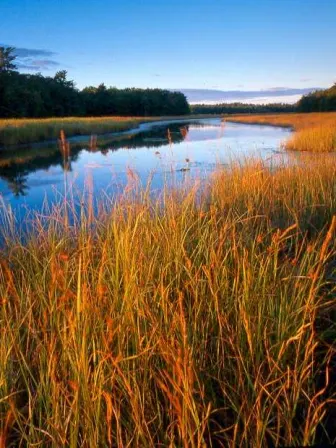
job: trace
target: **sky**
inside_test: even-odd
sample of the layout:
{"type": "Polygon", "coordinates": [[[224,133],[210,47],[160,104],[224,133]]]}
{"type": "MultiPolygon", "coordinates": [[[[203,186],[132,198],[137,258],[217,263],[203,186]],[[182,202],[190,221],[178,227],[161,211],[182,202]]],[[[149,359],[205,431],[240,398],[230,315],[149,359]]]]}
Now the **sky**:
{"type": "Polygon", "coordinates": [[[243,102],[257,102],[283,100],[291,103],[307,91],[331,86],[336,80],[336,0],[0,0],[0,45],[16,46],[20,71],[29,73],[40,72],[44,75],[53,76],[57,70],[65,69],[79,88],[104,82],[106,86],[165,88],[180,90],[189,89],[187,95],[191,102],[212,102],[241,100],[239,93],[234,97],[226,92],[243,92],[243,102]],[[249,96],[244,96],[244,92],[254,92],[249,96]]]}

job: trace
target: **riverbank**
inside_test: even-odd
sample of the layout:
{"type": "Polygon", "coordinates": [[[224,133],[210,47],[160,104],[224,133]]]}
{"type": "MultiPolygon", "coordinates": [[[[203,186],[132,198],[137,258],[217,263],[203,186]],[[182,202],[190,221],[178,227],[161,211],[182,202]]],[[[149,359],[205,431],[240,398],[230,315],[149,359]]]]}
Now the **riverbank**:
{"type": "Polygon", "coordinates": [[[196,183],[184,191],[166,190],[161,202],[151,199],[147,191],[139,189],[135,175],[129,171],[129,186],[110,212],[109,205],[101,204],[98,217],[93,216],[91,202],[82,207],[81,220],[70,225],[69,216],[74,208],[71,198],[54,207],[50,218],[36,218],[33,231],[24,246],[14,230],[11,216],[4,217],[1,229],[5,239],[0,262],[0,319],[2,331],[0,346],[0,435],[3,445],[100,446],[155,446],[306,446],[333,439],[333,404],[329,401],[336,398],[332,373],[335,335],[334,313],[335,275],[335,186],[336,166],[326,155],[305,160],[305,166],[283,165],[273,172],[260,162],[250,162],[216,172],[205,189],[200,190],[196,183]]]}
{"type": "Polygon", "coordinates": [[[296,132],[285,144],[286,149],[291,150],[318,152],[329,152],[336,151],[336,112],[325,112],[323,113],[277,114],[271,115],[250,115],[225,117],[226,121],[241,123],[258,124],[289,127],[293,128],[296,132]]]}
{"type": "Polygon", "coordinates": [[[183,115],[185,116],[163,117],[74,117],[39,119],[0,119],[0,147],[39,142],[41,141],[58,139],[60,135],[62,129],[67,137],[96,134],[107,134],[125,131],[137,128],[140,124],[168,120],[176,120],[212,118],[216,115],[183,115]]]}

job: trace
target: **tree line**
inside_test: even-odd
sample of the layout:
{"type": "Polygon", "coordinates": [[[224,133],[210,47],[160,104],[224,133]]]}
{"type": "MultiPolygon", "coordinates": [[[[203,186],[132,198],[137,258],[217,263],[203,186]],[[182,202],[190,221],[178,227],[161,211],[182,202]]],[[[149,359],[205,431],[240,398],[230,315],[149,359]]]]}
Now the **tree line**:
{"type": "Polygon", "coordinates": [[[331,111],[336,109],[336,84],[328,89],[320,90],[304,96],[294,105],[280,103],[256,105],[237,102],[212,105],[200,104],[189,106],[187,99],[183,93],[160,89],[147,89],[133,88],[119,89],[115,87],[107,87],[103,83],[97,87],[89,86],[81,90],[77,89],[74,81],[68,80],[66,70],[59,71],[52,77],[39,74],[23,74],[18,72],[15,62],[15,47],[0,47],[0,118],[32,118],[78,116],[153,116],[197,114],[240,114],[296,112],[331,111]]]}
{"type": "Polygon", "coordinates": [[[21,74],[16,70],[15,59],[15,49],[10,47],[0,47],[0,117],[5,118],[12,117],[16,118],[29,117],[34,118],[70,116],[107,116],[111,115],[132,116],[184,115],[190,113],[190,108],[184,93],[160,89],[146,89],[134,88],[118,89],[114,87],[107,88],[103,83],[96,87],[91,86],[80,90],[76,88],[74,81],[68,80],[66,70],[59,71],[52,77],[39,74],[21,74]]]}
{"type": "Polygon", "coordinates": [[[303,96],[297,103],[297,110],[301,112],[313,112],[336,111],[336,82],[332,87],[323,90],[319,90],[303,96]]]}
{"type": "Polygon", "coordinates": [[[247,104],[238,102],[232,103],[225,103],[212,105],[202,104],[191,105],[191,112],[195,114],[241,114],[245,113],[249,114],[272,113],[307,112],[319,112],[336,111],[336,82],[332,87],[322,90],[322,89],[303,96],[297,103],[293,104],[278,103],[262,104],[247,104]]]}
{"type": "Polygon", "coordinates": [[[233,103],[226,103],[207,105],[209,104],[199,104],[191,105],[191,112],[194,114],[250,114],[273,113],[278,113],[293,112],[296,110],[296,106],[291,104],[280,103],[268,104],[247,104],[239,102],[235,102],[233,103]]]}

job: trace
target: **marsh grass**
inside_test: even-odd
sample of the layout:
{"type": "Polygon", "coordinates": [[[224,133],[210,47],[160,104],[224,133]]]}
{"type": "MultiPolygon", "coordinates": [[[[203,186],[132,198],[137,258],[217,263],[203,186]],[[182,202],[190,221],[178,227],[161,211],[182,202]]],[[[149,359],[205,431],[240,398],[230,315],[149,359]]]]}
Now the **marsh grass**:
{"type": "Polygon", "coordinates": [[[292,150],[318,152],[327,152],[336,151],[336,112],[330,112],[328,113],[310,113],[292,114],[239,116],[227,118],[227,121],[256,124],[265,124],[292,127],[295,131],[292,137],[283,144],[287,149],[292,150]]]}
{"type": "Polygon", "coordinates": [[[66,118],[34,119],[0,119],[0,145],[8,146],[12,145],[36,142],[46,140],[57,139],[62,131],[68,136],[79,135],[84,135],[92,133],[97,134],[122,131],[136,127],[141,122],[146,121],[146,118],[120,117],[90,117],[86,118],[78,117],[70,117],[66,118]]]}
{"type": "Polygon", "coordinates": [[[336,151],[336,119],[334,125],[327,125],[327,124],[301,130],[296,133],[285,143],[285,147],[290,150],[295,150],[317,152],[327,152],[336,151]]]}
{"type": "Polygon", "coordinates": [[[181,120],[197,118],[196,119],[211,117],[215,115],[205,115],[189,115],[169,117],[119,117],[115,116],[105,117],[70,117],[58,118],[36,119],[0,119],[0,146],[9,147],[13,145],[32,143],[48,140],[58,139],[61,131],[63,131],[67,137],[74,136],[96,134],[105,134],[129,130],[138,127],[140,123],[174,119],[181,120]]]}
{"type": "Polygon", "coordinates": [[[90,200],[77,215],[71,195],[56,207],[48,218],[35,217],[33,229],[24,245],[16,234],[12,216],[7,216],[3,231],[4,244],[0,265],[0,446],[120,446],[224,447],[303,446],[322,440],[332,442],[334,435],[327,430],[336,395],[331,376],[334,359],[335,324],[332,320],[335,294],[335,228],[336,224],[335,165],[325,156],[324,160],[309,160],[309,167],[284,165],[272,170],[260,162],[249,162],[217,172],[204,189],[196,183],[187,189],[165,190],[160,199],[152,199],[148,189],[140,189],[135,173],[129,172],[129,186],[117,202],[101,204],[95,217],[90,200]]]}

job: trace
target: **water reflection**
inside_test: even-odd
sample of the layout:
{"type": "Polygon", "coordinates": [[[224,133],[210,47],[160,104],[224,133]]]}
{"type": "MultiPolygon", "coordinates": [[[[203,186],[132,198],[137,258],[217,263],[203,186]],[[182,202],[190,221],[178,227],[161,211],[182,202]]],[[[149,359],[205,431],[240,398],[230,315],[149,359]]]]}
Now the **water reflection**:
{"type": "Polygon", "coordinates": [[[123,192],[128,183],[127,173],[131,170],[138,175],[140,186],[147,186],[149,179],[151,194],[159,194],[163,187],[173,185],[177,187],[183,182],[195,179],[205,179],[219,165],[228,164],[233,160],[255,157],[274,160],[283,156],[283,152],[279,154],[281,142],[290,135],[290,130],[272,127],[228,123],[223,124],[220,119],[214,118],[180,122],[164,122],[141,125],[140,129],[118,134],[66,138],[62,141],[46,142],[24,147],[19,147],[0,151],[0,219],[2,214],[2,203],[6,208],[10,205],[18,221],[23,222],[28,211],[41,211],[46,204],[53,205],[66,196],[68,191],[73,192],[77,197],[87,193],[87,180],[91,179],[95,202],[107,198],[112,201],[123,192]]]}
{"type": "Polygon", "coordinates": [[[10,173],[6,176],[1,176],[5,178],[7,177],[8,186],[9,188],[12,192],[15,197],[21,196],[25,196],[27,193],[28,187],[26,181],[26,176],[22,173],[19,172],[15,173],[10,173]]]}
{"type": "Polygon", "coordinates": [[[167,145],[176,144],[181,142],[187,139],[190,124],[183,125],[176,123],[172,123],[169,127],[165,126],[156,126],[150,130],[128,135],[110,137],[93,135],[88,138],[86,142],[74,142],[62,135],[57,143],[50,143],[43,146],[39,144],[28,146],[24,146],[6,151],[0,152],[0,178],[6,181],[8,187],[15,197],[27,195],[28,190],[27,179],[30,174],[40,170],[48,171],[52,167],[61,167],[62,171],[67,172],[71,172],[73,163],[77,161],[80,153],[83,149],[91,153],[99,153],[105,156],[110,152],[114,152],[123,149],[155,148],[167,145]]]}

